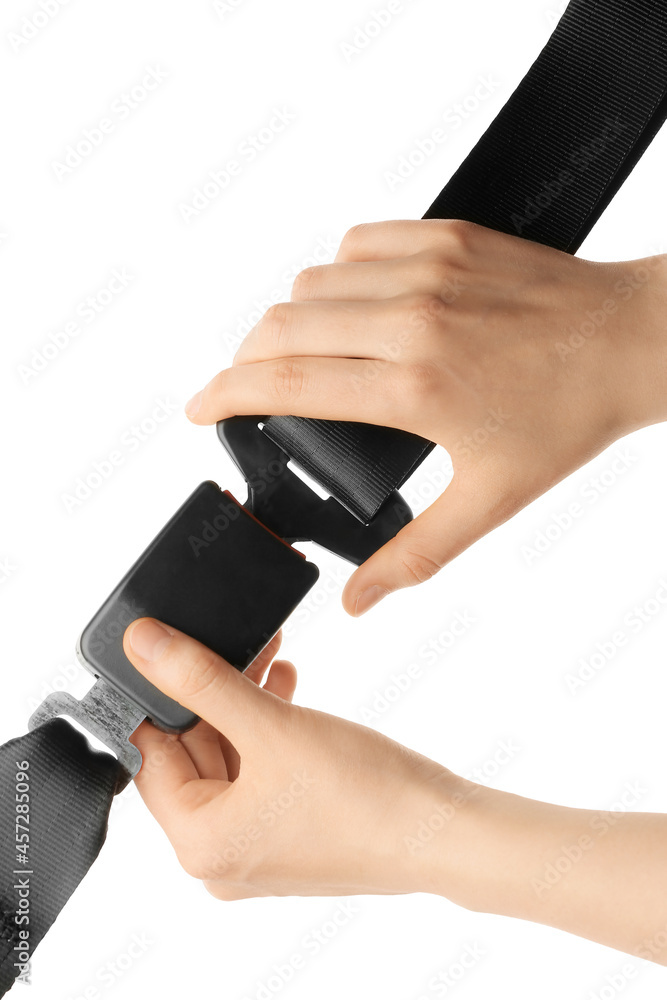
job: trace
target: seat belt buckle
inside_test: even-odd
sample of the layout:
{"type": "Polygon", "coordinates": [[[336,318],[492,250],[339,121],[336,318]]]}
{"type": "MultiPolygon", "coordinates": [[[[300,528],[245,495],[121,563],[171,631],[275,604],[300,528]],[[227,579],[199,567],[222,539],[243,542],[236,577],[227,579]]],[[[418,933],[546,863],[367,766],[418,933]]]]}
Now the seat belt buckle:
{"type": "Polygon", "coordinates": [[[124,768],[123,788],[141,768],[141,754],[128,739],[145,717],[167,733],[183,733],[199,722],[198,716],[160,691],[137,670],[123,652],[123,635],[130,622],[142,616],[158,618],[198,640],[243,672],[275,634],[317,580],[320,570],[263,524],[231,495],[212,481],[204,481],[191,494],[126,573],[83,630],[77,645],[77,657],[97,681],[81,701],[66,692],[53,692],[35,711],[28,722],[31,730],[57,716],[70,716],[113,751],[124,768]]]}
{"type": "Polygon", "coordinates": [[[252,512],[212,481],[201,482],[138,559],[83,630],[76,650],[85,667],[120,690],[162,731],[174,733],[187,731],[198,721],[197,716],[158,690],[135,669],[123,652],[123,634],[131,621],[146,616],[162,620],[206,645],[242,672],[276,633],[319,576],[318,568],[256,519],[252,512]]]}
{"type": "Polygon", "coordinates": [[[145,717],[168,734],[186,732],[200,720],[194,713],[160,691],[137,670],[123,652],[123,636],[128,624],[140,617],[155,617],[196,639],[243,672],[286,621],[317,580],[320,570],[291,545],[296,541],[312,541],[355,564],[361,563],[411,519],[410,509],[397,492],[366,525],[332,498],[322,500],[289,466],[289,457],[260,430],[261,417],[235,417],[217,423],[219,438],[248,483],[248,497],[243,505],[212,481],[204,481],[190,495],[126,573],[83,630],[77,645],[77,656],[97,681],[81,701],[64,692],[54,692],[35,710],[28,724],[31,729],[59,715],[71,716],[113,750],[123,766],[127,783],[139,770],[142,756],[128,738],[145,717]]]}

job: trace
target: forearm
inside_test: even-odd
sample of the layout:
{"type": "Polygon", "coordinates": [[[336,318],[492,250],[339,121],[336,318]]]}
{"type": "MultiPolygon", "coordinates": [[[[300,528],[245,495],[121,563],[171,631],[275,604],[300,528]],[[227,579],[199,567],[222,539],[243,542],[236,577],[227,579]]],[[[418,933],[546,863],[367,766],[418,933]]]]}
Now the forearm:
{"type": "MultiPolygon", "coordinates": [[[[562,807],[467,783],[461,784],[461,800],[444,825],[447,841],[438,832],[417,851],[424,876],[423,889],[441,894],[470,909],[501,914],[547,924],[667,966],[667,816],[657,814],[606,812],[562,807]]],[[[440,786],[431,788],[431,817],[445,800],[440,786]]],[[[447,801],[452,807],[451,779],[447,779],[447,801]]]]}

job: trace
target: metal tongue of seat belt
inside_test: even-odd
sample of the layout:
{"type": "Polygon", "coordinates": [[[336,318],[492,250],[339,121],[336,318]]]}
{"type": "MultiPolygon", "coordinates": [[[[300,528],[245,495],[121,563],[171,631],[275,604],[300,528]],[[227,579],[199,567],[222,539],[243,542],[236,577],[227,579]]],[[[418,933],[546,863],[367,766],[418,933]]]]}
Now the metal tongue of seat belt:
{"type": "MultiPolygon", "coordinates": [[[[144,614],[160,618],[201,641],[244,671],[316,581],[319,570],[290,544],[309,539],[358,565],[410,520],[411,512],[396,490],[434,445],[407,433],[371,425],[282,417],[242,417],[218,423],[219,438],[248,482],[248,497],[243,506],[210,480],[193,492],[130,569],[84,629],[76,652],[97,680],[81,701],[62,691],[50,695],[31,716],[28,733],[0,747],[0,997],[19,979],[28,981],[33,952],[97,856],[104,841],[112,799],[138,771],[142,758],[128,739],[145,717],[166,732],[185,732],[198,718],[157,690],[134,669],[121,650],[125,627],[144,614]],[[324,501],[288,467],[291,458],[332,495],[324,501]],[[112,753],[95,751],[67,717],[98,738],[112,753]]],[[[549,42],[501,112],[424,217],[459,218],[574,252],[648,145],[667,115],[667,5],[646,0],[572,0],[549,42]]]]}

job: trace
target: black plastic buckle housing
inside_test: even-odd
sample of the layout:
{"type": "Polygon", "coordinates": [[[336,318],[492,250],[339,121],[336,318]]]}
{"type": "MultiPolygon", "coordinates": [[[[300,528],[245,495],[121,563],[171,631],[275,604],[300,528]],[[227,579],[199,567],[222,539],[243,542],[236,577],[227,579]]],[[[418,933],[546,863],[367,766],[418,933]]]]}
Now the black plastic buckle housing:
{"type": "Polygon", "coordinates": [[[197,723],[197,716],[167,696],[143,677],[126,657],[123,648],[124,629],[137,617],[151,616],[160,619],[200,641],[242,672],[275,634],[317,580],[319,572],[316,566],[261,524],[254,515],[211,481],[205,481],[193,492],[138,559],[85,628],[76,650],[85,666],[98,677],[102,677],[137,705],[156,726],[166,732],[184,732],[197,723]]]}
{"type": "MultiPolygon", "coordinates": [[[[288,467],[289,457],[261,431],[258,417],[235,417],[217,423],[218,436],[248,483],[248,497],[244,507],[210,480],[195,490],[135,562],[82,632],[76,651],[86,667],[143,712],[158,728],[171,733],[184,732],[197,723],[197,716],[159,691],[136,670],[123,651],[124,629],[137,617],[155,617],[195,638],[242,671],[254,660],[317,580],[320,571],[289,543],[311,540],[355,564],[361,563],[411,519],[410,508],[396,492],[369,524],[364,524],[332,498],[323,500],[288,467]]],[[[135,716],[122,711],[121,727],[135,725],[135,716]]]]}
{"type": "Polygon", "coordinates": [[[248,483],[248,496],[245,506],[255,514],[264,525],[288,542],[312,541],[358,566],[412,520],[412,512],[400,494],[394,491],[370,523],[365,524],[333,498],[322,499],[288,467],[289,456],[263,433],[259,424],[265,417],[230,417],[217,423],[217,433],[222,443],[248,483]]]}

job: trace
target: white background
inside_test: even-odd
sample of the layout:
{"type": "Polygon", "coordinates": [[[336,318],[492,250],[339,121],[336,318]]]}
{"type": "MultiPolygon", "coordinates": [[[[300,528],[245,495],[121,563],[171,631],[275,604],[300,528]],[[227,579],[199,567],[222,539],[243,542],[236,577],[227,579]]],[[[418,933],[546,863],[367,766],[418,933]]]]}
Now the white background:
{"type": "MultiPolygon", "coordinates": [[[[324,240],[336,245],[348,227],[360,221],[419,217],[501,107],[550,33],[559,9],[539,0],[407,1],[370,43],[347,57],[342,47],[385,4],[346,0],[331,2],[240,0],[227,12],[207,0],[71,0],[24,44],[11,40],[41,8],[32,0],[4,0],[0,17],[2,44],[1,374],[2,466],[0,557],[12,566],[0,584],[3,655],[0,742],[25,731],[27,716],[44,693],[63,684],[80,695],[89,683],[72,655],[78,632],[138,554],[197,483],[210,477],[242,496],[241,484],[210,428],[195,428],[182,415],[182,404],[216,372],[230,363],[240,325],[272,294],[288,299],[291,279],[324,240]],[[186,224],[178,207],[270,119],[274,108],[287,108],[295,120],[197,218],[186,224]],[[153,67],[168,77],[105,137],[101,145],[60,180],[53,166],[153,67]],[[459,103],[478,105],[406,182],[391,190],[385,175],[459,103]],[[133,280],[91,324],[76,313],[81,301],[105,288],[113,270],[125,268],[133,280]],[[124,462],[70,513],[62,497],[118,447],[124,462]],[[33,378],[20,374],[57,332],[78,317],[79,333],[33,378]],[[133,450],[130,431],[167,398],[175,411],[133,450]],[[470,99],[482,77],[496,80],[493,94],[481,102],[470,99]]],[[[411,662],[424,666],[422,679],[371,724],[463,774],[492,761],[502,739],[520,748],[488,783],[528,796],[569,805],[609,809],[631,781],[645,789],[634,809],[666,810],[664,778],[667,610],[661,610],[574,695],[564,679],[667,580],[665,505],[667,427],[655,427],[624,440],[630,466],[614,476],[612,448],[460,557],[428,585],[393,596],[361,621],[346,617],[337,598],[348,567],[320,551],[321,583],[285,638],[283,652],[301,668],[299,701],[356,720],[411,662]],[[530,564],[522,550],[576,499],[584,514],[530,564]],[[466,610],[477,621],[432,667],[418,651],[466,610]],[[601,475],[613,484],[601,495],[588,481],[601,475]],[[597,502],[582,499],[587,482],[597,502]]],[[[279,966],[301,951],[307,967],[270,996],[404,1000],[436,996],[427,981],[454,964],[468,945],[485,953],[450,993],[458,998],[611,997],[605,980],[630,962],[634,974],[622,995],[651,998],[664,988],[663,969],[545,927],[467,912],[438,897],[358,898],[354,918],[315,956],[305,949],[303,938],[337,911],[338,900],[304,898],[218,903],[181,870],[165,837],[132,788],[115,804],[107,846],[34,958],[33,1000],[92,996],[254,998],[279,966]],[[98,971],[122,958],[134,933],[148,935],[149,948],[109,987],[98,971]]],[[[667,133],[662,133],[581,251],[592,259],[643,257],[665,246],[667,214],[663,193],[667,133]]],[[[411,480],[406,493],[429,489],[428,473],[448,464],[442,451],[411,480]]]]}

